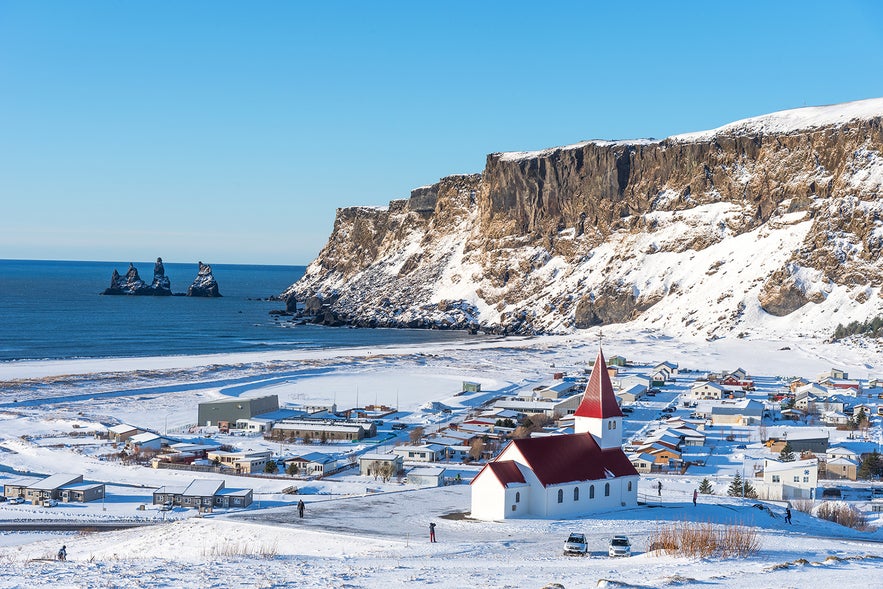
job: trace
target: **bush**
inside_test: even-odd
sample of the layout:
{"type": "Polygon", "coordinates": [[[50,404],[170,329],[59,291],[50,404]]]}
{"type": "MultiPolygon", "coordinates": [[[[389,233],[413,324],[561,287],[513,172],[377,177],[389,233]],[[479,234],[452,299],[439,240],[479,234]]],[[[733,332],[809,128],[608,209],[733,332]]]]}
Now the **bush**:
{"type": "Polygon", "coordinates": [[[870,529],[863,515],[855,508],[847,504],[836,502],[823,502],[816,511],[816,517],[830,521],[854,529],[862,531],[866,531],[870,529]]]}
{"type": "Polygon", "coordinates": [[[751,556],[759,550],[760,540],[756,529],[738,525],[715,525],[711,523],[677,522],[658,526],[653,536],[653,541],[650,547],[650,551],[663,550],[672,555],[694,558],[699,557],[713,557],[730,558],[751,556]]]}

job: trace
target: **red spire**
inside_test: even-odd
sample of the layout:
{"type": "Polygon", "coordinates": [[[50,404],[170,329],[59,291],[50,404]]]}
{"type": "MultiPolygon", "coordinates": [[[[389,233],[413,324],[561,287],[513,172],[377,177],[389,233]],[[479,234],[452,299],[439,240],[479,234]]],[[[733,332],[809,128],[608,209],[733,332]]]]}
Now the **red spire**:
{"type": "Polygon", "coordinates": [[[591,373],[588,384],[581,403],[574,415],[579,417],[598,418],[619,417],[623,416],[616,399],[607,369],[606,361],[600,348],[599,352],[591,373]]]}

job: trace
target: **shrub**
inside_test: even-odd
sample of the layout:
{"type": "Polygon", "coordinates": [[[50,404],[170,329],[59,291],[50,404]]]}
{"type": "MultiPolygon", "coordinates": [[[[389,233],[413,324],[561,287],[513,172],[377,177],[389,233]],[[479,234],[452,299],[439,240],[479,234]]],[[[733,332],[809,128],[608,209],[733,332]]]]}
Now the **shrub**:
{"type": "Polygon", "coordinates": [[[854,529],[862,531],[866,531],[870,529],[864,516],[855,508],[847,504],[836,502],[823,502],[816,511],[816,517],[830,521],[854,529]]]}
{"type": "Polygon", "coordinates": [[[760,540],[756,530],[742,525],[715,525],[709,522],[700,523],[692,522],[677,522],[657,526],[650,547],[651,551],[664,550],[673,555],[687,557],[713,557],[730,558],[751,556],[759,550],[760,540]]]}

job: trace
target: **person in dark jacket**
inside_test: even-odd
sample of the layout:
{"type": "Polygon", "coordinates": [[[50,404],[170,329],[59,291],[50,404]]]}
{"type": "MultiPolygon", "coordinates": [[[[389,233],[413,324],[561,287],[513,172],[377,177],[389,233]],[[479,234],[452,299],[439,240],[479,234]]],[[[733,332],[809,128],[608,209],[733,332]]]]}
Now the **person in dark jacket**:
{"type": "Polygon", "coordinates": [[[790,508],[786,508],[784,521],[789,524],[791,524],[791,518],[792,516],[790,508]]]}
{"type": "Polygon", "coordinates": [[[61,561],[65,561],[67,553],[66,552],[66,545],[63,545],[57,554],[57,559],[61,561]]]}
{"type": "Polygon", "coordinates": [[[304,518],[305,505],[303,501],[299,500],[297,507],[298,513],[300,518],[304,518]]]}
{"type": "Polygon", "coordinates": [[[436,525],[433,521],[429,526],[429,530],[430,540],[431,543],[435,543],[436,541],[435,531],[436,525]]]}

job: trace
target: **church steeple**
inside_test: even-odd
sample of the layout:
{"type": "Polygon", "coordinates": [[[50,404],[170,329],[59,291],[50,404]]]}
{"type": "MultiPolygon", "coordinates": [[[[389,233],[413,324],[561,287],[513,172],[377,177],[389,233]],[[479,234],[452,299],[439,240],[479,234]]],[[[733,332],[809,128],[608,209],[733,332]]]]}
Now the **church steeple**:
{"type": "Polygon", "coordinates": [[[600,348],[595,362],[581,403],[574,414],[574,433],[591,433],[595,440],[602,449],[620,447],[622,442],[622,413],[617,402],[609,376],[603,352],[600,348]]]}

